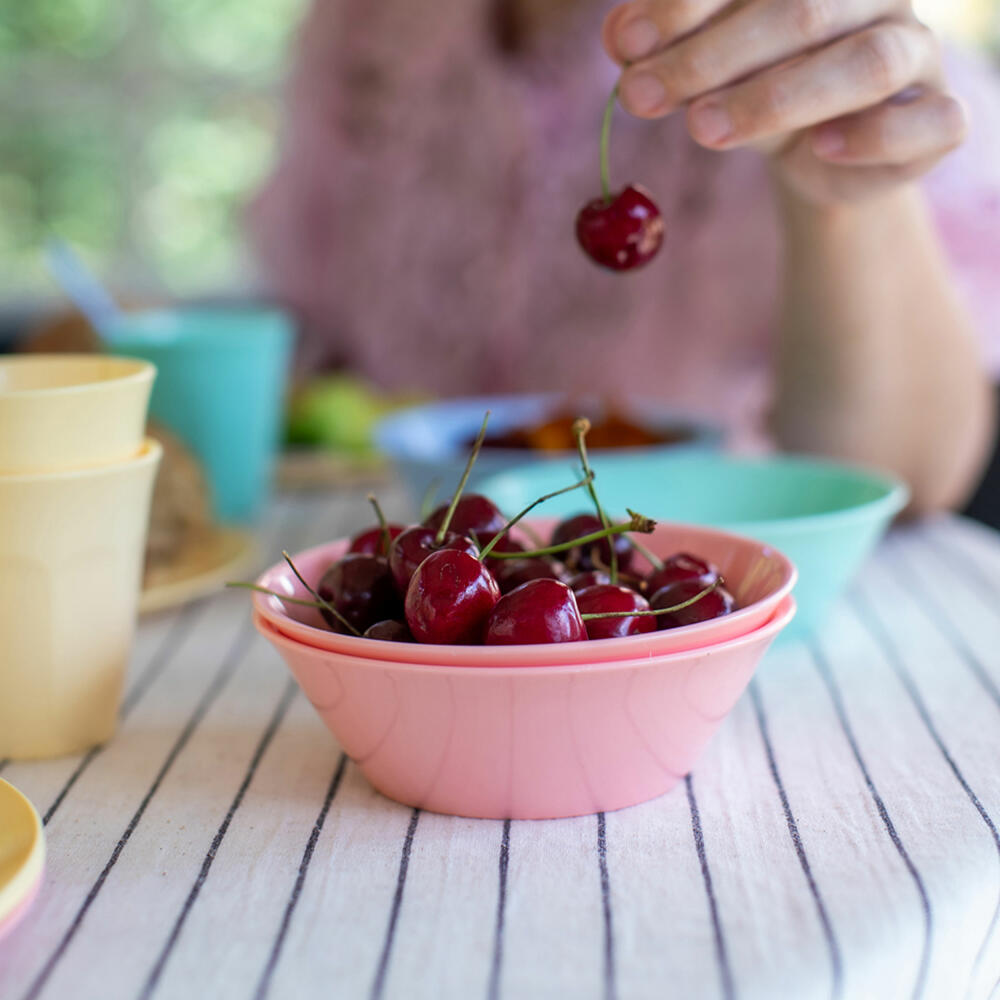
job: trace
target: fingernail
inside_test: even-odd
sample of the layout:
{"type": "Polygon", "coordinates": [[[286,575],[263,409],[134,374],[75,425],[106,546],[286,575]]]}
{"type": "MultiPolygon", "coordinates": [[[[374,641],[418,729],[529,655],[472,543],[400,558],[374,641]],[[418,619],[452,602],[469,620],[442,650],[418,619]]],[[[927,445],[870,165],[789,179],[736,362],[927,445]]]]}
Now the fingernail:
{"type": "Polygon", "coordinates": [[[828,157],[835,156],[843,151],[846,145],[846,139],[842,129],[834,125],[824,125],[814,131],[812,139],[812,147],[817,155],[828,157]]]}
{"type": "Polygon", "coordinates": [[[666,99],[666,89],[658,77],[651,73],[645,72],[640,72],[626,75],[621,84],[621,91],[622,101],[626,108],[638,113],[652,113],[658,111],[664,106],[666,99]]]}
{"type": "Polygon", "coordinates": [[[730,137],[733,131],[733,123],[728,113],[720,103],[708,102],[692,108],[690,114],[690,126],[695,138],[699,141],[711,144],[720,143],[730,137]]]}
{"type": "Polygon", "coordinates": [[[645,17],[639,17],[627,21],[617,32],[616,45],[619,54],[625,61],[634,61],[645,57],[651,54],[660,42],[660,36],[656,24],[645,17]]]}

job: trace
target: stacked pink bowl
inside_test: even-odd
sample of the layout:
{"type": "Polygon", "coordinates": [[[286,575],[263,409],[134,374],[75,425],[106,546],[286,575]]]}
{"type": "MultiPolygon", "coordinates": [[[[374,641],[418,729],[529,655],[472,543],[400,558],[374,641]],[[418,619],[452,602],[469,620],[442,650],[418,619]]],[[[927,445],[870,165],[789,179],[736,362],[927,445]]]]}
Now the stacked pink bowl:
{"type": "MultiPolygon", "coordinates": [[[[736,611],[711,621],[622,638],[523,646],[454,646],[389,642],[339,634],[326,629],[318,612],[258,592],[254,596],[254,622],[261,633],[276,647],[323,721],[375,788],[397,801],[431,811],[480,818],[540,819],[589,814],[641,803],[671,790],[691,769],[702,750],[745,689],[765,651],[794,615],[795,568],[784,555],[760,542],[702,527],[662,524],[642,541],[659,557],[689,551],[717,565],[736,600],[736,611]]],[[[344,539],[292,556],[297,568],[312,585],[348,548],[344,539]]],[[[309,595],[285,564],[267,570],[257,584],[276,592],[307,599],[309,595]]],[[[538,520],[532,526],[544,533],[552,522],[538,520]]]]}

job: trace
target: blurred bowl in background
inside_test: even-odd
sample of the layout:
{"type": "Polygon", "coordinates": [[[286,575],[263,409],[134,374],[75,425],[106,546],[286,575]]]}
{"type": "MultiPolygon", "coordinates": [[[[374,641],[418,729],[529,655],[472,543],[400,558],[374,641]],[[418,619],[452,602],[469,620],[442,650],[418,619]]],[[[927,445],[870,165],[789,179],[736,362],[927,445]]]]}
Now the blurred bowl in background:
{"type": "MultiPolygon", "coordinates": [[[[390,459],[417,504],[435,483],[442,499],[449,495],[460,478],[486,410],[490,411],[488,439],[537,426],[564,412],[600,414],[605,407],[595,400],[558,394],[486,396],[447,400],[398,410],[379,421],[375,428],[375,446],[390,459]]],[[[723,434],[718,427],[683,414],[656,401],[638,399],[615,405],[615,411],[651,437],[668,439],[637,447],[614,449],[617,455],[654,456],[683,451],[720,448],[723,434]]],[[[475,488],[485,478],[507,469],[529,463],[555,467],[565,486],[565,469],[576,460],[576,451],[533,451],[523,447],[499,447],[490,443],[482,449],[470,481],[475,488]]],[[[608,453],[592,448],[594,456],[608,453]]]]}
{"type": "MultiPolygon", "coordinates": [[[[717,454],[595,454],[591,457],[599,496],[611,515],[624,518],[627,507],[659,520],[707,525],[769,543],[787,556],[798,567],[799,579],[795,592],[799,611],[786,636],[803,635],[814,630],[909,497],[904,483],[887,474],[817,459],[789,456],[746,459],[717,454]]],[[[514,513],[538,497],[564,486],[573,463],[524,465],[482,480],[476,486],[505,511],[514,513]]],[[[566,516],[588,509],[586,496],[566,493],[537,507],[538,515],[566,516]]]]}
{"type": "Polygon", "coordinates": [[[207,475],[216,516],[224,522],[251,523],[259,516],[269,496],[283,425],[284,406],[294,334],[289,318],[273,307],[240,306],[182,307],[125,313],[109,332],[109,351],[145,359],[156,365],[158,375],[150,403],[150,415],[179,437],[196,455],[207,475]]]}

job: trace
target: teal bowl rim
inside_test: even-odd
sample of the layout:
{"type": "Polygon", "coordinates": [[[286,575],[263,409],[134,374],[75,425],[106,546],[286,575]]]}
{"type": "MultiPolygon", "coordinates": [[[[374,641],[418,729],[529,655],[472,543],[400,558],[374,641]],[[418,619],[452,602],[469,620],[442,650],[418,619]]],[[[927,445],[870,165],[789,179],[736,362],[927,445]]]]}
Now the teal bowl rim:
{"type": "MultiPolygon", "coordinates": [[[[752,535],[763,526],[779,529],[790,534],[812,531],[819,527],[837,527],[858,520],[868,520],[875,514],[889,519],[902,510],[910,498],[910,489],[902,479],[884,470],[810,455],[787,453],[763,456],[744,456],[721,453],[686,453],[667,456],[671,463],[720,463],[748,467],[779,463],[804,469],[813,468],[828,473],[846,474],[882,489],[883,496],[827,511],[741,520],[712,520],[709,525],[732,533],[752,535]]],[[[513,477],[523,472],[538,471],[539,463],[523,463],[489,475],[478,483],[478,490],[488,493],[491,481],[513,477]]],[[[607,457],[627,456],[624,451],[616,451],[607,457]]],[[[600,460],[597,455],[593,455],[596,465],[600,460]]]]}

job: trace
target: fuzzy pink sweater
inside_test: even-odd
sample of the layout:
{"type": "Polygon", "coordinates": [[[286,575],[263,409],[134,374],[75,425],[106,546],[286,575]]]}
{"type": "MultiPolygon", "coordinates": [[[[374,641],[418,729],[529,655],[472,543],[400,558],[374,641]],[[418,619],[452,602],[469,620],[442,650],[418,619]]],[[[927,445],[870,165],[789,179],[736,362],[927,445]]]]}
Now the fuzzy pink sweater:
{"type": "MultiPolygon", "coordinates": [[[[649,394],[732,424],[757,424],[768,397],[769,342],[778,296],[780,240],[764,163],[751,152],[717,154],[700,149],[686,136],[680,116],[647,124],[618,111],[612,132],[612,184],[640,181],[652,191],[666,216],[667,236],[662,254],[642,271],[624,275],[602,272],[584,257],[573,240],[573,219],[580,204],[599,193],[598,135],[601,110],[617,74],[599,47],[598,27],[609,4],[586,0],[554,30],[515,55],[500,50],[489,14],[496,0],[438,0],[431,8],[408,0],[316,0],[302,27],[288,97],[286,125],[276,166],[250,212],[264,286],[298,313],[302,328],[301,362],[310,367],[345,363],[386,387],[454,395],[485,391],[558,389],[649,394]]],[[[924,181],[942,236],[978,317],[988,361],[1000,373],[1000,83],[986,65],[964,57],[950,67],[954,88],[973,108],[972,138],[924,181]]]]}

